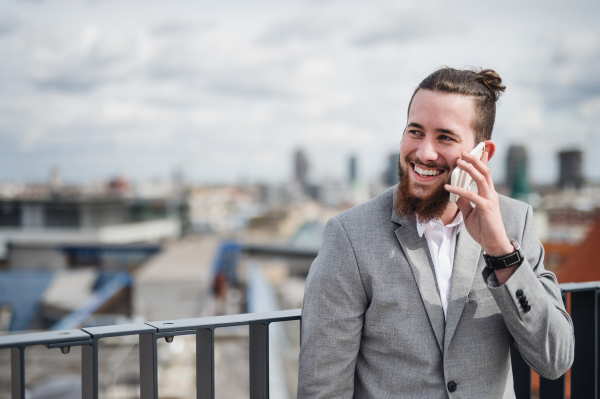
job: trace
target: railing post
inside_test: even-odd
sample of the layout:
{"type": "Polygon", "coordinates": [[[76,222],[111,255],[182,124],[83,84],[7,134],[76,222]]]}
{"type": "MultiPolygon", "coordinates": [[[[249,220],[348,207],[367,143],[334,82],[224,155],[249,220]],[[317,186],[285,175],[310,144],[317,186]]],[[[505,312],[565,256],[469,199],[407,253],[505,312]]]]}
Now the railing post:
{"type": "Polygon", "coordinates": [[[92,345],[83,345],[81,353],[82,357],[82,399],[98,399],[98,341],[95,339],[92,345]]]}
{"type": "Polygon", "coordinates": [[[215,395],[214,386],[214,329],[208,328],[196,330],[196,374],[197,396],[198,399],[214,399],[215,395]]]}
{"type": "Polygon", "coordinates": [[[571,398],[597,398],[597,384],[598,370],[597,365],[598,309],[598,290],[595,288],[588,290],[571,292],[571,315],[574,326],[575,342],[575,360],[571,370],[571,398]]]}
{"type": "MultiPolygon", "coordinates": [[[[562,376],[555,380],[546,379],[540,376],[540,386],[539,395],[541,399],[566,399],[566,374],[563,374],[562,376]]],[[[562,292],[563,303],[566,310],[567,306],[566,292],[562,292]]]]}
{"type": "Polygon", "coordinates": [[[517,399],[531,399],[531,369],[523,359],[521,354],[515,346],[511,344],[510,348],[511,362],[515,395],[517,399]]]}
{"type": "Polygon", "coordinates": [[[266,323],[262,324],[250,324],[249,327],[250,373],[250,399],[269,399],[269,325],[266,323]]]}
{"type": "Polygon", "coordinates": [[[25,361],[24,357],[25,347],[12,347],[11,350],[11,377],[12,399],[25,399],[25,361]]]}
{"type": "Polygon", "coordinates": [[[157,368],[157,339],[155,333],[145,333],[143,334],[139,334],[139,347],[140,369],[140,399],[158,399],[157,368]]]}
{"type": "Polygon", "coordinates": [[[555,380],[549,380],[544,378],[540,376],[540,388],[539,395],[540,399],[566,399],[566,376],[564,375],[559,378],[555,380]]]}
{"type": "MultiPolygon", "coordinates": [[[[600,378],[600,366],[598,363],[599,359],[598,358],[600,350],[600,330],[600,324],[599,326],[600,320],[600,287],[596,289],[596,302],[595,300],[596,308],[596,329],[595,333],[596,341],[596,373],[595,377],[596,385],[596,399],[600,394],[600,383],[598,379],[600,378]]],[[[572,381],[573,375],[571,375],[571,386],[574,386],[572,381]]],[[[571,389],[571,397],[574,398],[573,393],[573,389],[571,389]]],[[[577,341],[575,341],[575,347],[577,347],[577,341]]]]}

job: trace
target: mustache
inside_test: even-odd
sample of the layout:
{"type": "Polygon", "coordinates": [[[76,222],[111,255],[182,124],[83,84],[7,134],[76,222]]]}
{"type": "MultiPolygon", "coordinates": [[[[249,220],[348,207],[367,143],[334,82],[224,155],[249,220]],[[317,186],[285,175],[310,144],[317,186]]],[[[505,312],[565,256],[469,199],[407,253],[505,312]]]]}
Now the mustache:
{"type": "Polygon", "coordinates": [[[430,168],[445,169],[443,170],[448,171],[450,170],[450,166],[446,163],[426,162],[421,161],[418,157],[408,157],[405,159],[407,164],[412,163],[430,168]]]}

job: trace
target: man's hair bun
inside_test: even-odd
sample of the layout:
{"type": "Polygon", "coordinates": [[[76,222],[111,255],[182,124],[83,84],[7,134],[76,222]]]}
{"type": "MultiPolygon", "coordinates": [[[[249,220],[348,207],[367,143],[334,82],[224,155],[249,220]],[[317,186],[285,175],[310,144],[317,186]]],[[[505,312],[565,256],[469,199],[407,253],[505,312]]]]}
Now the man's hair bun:
{"type": "Polygon", "coordinates": [[[496,102],[499,98],[501,93],[505,91],[506,87],[502,84],[502,80],[498,74],[494,70],[490,69],[485,69],[476,73],[477,79],[489,89],[493,96],[496,102]]]}

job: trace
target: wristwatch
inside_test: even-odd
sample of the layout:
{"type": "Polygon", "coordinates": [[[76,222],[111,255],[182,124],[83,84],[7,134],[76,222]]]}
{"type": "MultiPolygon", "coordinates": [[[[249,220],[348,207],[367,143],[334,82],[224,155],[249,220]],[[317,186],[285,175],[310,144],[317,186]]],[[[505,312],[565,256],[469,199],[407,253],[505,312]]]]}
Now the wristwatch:
{"type": "Polygon", "coordinates": [[[491,256],[484,253],[483,256],[487,267],[493,270],[498,270],[513,266],[520,265],[523,261],[524,257],[521,251],[520,244],[515,240],[509,240],[515,249],[515,251],[509,254],[497,257],[491,256]]]}

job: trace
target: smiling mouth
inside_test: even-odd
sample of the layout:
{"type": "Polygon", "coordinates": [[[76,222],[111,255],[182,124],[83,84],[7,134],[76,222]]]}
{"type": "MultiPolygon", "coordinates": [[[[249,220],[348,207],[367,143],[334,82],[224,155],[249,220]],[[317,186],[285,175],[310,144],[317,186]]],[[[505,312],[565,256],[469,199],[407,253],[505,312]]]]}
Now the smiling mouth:
{"type": "Polygon", "coordinates": [[[414,163],[411,163],[413,169],[420,177],[425,178],[432,178],[437,176],[441,174],[446,170],[442,169],[426,169],[414,163]]]}

